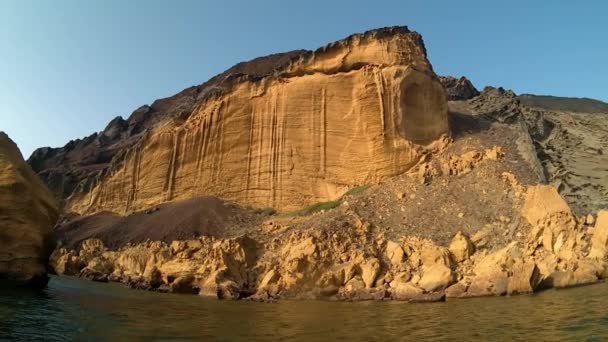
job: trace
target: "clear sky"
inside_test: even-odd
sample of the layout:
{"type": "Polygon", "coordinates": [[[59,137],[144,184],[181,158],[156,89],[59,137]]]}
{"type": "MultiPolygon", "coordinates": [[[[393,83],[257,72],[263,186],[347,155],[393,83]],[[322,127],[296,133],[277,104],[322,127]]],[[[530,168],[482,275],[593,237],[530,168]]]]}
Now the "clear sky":
{"type": "Polygon", "coordinates": [[[200,83],[240,61],[271,53],[303,48],[313,49],[356,32],[383,26],[406,25],[423,35],[431,62],[438,74],[459,76],[466,75],[479,88],[489,85],[502,86],[520,92],[594,98],[608,101],[608,0],[572,1],[548,0],[470,1],[395,0],[335,1],[244,0],[240,1],[70,0],[0,0],[0,130],[6,131],[18,144],[26,158],[36,148],[42,146],[62,146],[71,139],[83,137],[103,129],[110,119],[118,115],[126,117],[139,106],[176,93],[186,87],[200,83]]]}

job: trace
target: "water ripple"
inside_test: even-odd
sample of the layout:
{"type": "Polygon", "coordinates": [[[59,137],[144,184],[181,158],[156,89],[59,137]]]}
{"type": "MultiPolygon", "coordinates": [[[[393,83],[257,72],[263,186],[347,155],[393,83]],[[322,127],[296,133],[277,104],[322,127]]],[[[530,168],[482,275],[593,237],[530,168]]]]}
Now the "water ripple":
{"type": "Polygon", "coordinates": [[[435,341],[458,340],[524,341],[533,340],[573,340],[598,341],[608,338],[608,285],[602,284],[569,290],[549,291],[534,295],[499,298],[483,298],[449,301],[445,303],[410,304],[397,302],[374,302],[352,303],[284,301],[274,304],[266,304],[242,302],[223,302],[189,295],[169,295],[130,290],[114,284],[99,284],[66,277],[53,277],[47,289],[41,293],[4,290],[0,292],[0,340],[47,341],[83,340],[92,341],[236,341],[390,341],[413,340],[435,341]]]}

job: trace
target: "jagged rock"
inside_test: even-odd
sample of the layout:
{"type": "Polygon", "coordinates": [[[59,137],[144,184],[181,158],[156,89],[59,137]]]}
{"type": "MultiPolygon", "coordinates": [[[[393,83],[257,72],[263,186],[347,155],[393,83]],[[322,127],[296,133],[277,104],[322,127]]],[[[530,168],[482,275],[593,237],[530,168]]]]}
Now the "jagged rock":
{"type": "Polygon", "coordinates": [[[509,278],[508,287],[507,291],[509,295],[513,294],[532,293],[536,288],[540,282],[540,274],[538,269],[534,262],[530,260],[519,259],[514,262],[512,269],[512,274],[509,278]]]}
{"type": "Polygon", "coordinates": [[[568,260],[572,259],[576,253],[581,248],[577,244],[577,238],[578,232],[575,218],[570,208],[554,187],[549,185],[537,185],[529,188],[526,194],[522,214],[533,227],[528,237],[529,243],[532,248],[541,245],[548,251],[556,254],[561,258],[568,260]]]}
{"type": "Polygon", "coordinates": [[[550,274],[541,282],[540,287],[544,289],[553,288],[564,288],[573,286],[577,285],[572,271],[555,271],[550,274]]]}
{"type": "Polygon", "coordinates": [[[379,260],[375,258],[371,258],[361,265],[362,274],[362,278],[367,288],[374,287],[375,281],[379,274],[381,266],[379,260]]]}
{"type": "Polygon", "coordinates": [[[485,87],[479,95],[469,101],[474,113],[483,117],[503,123],[514,123],[522,114],[522,109],[515,93],[510,90],[506,90],[501,87],[485,87]]]}
{"type": "Polygon", "coordinates": [[[450,286],[445,290],[445,294],[447,298],[458,298],[465,297],[466,295],[467,290],[467,286],[464,284],[459,282],[450,286]]]}
{"type": "Polygon", "coordinates": [[[393,265],[397,265],[401,264],[404,258],[404,252],[402,247],[397,243],[392,241],[388,241],[387,243],[386,250],[386,255],[393,265]]]}
{"type": "Polygon", "coordinates": [[[46,264],[55,246],[51,233],[51,229],[58,217],[57,204],[48,189],[25,162],[16,144],[4,133],[0,131],[0,246],[0,279],[6,279],[19,285],[42,287],[47,284],[46,264]]]}
{"type": "Polygon", "coordinates": [[[347,293],[365,289],[366,285],[364,281],[362,280],[360,276],[356,276],[347,282],[344,288],[347,293]]]}
{"type": "MultiPolygon", "coordinates": [[[[166,292],[196,293],[221,299],[245,299],[268,301],[283,298],[349,300],[379,300],[390,299],[417,302],[469,297],[527,293],[549,287],[566,287],[594,283],[607,276],[605,258],[587,257],[592,233],[603,247],[601,235],[605,214],[599,213],[595,228],[582,229],[554,188],[547,186],[531,186],[527,189],[511,180],[512,187],[527,195],[520,204],[522,215],[530,225],[527,239],[523,235],[508,244],[474,250],[464,233],[456,234],[449,249],[427,239],[414,236],[395,236],[401,244],[386,239],[385,235],[355,214],[338,213],[340,220],[338,227],[331,224],[307,229],[296,229],[280,234],[261,232],[265,238],[257,240],[247,236],[221,239],[203,238],[167,243],[151,241],[128,245],[116,250],[109,250],[98,240],[83,241],[78,252],[60,248],[52,255],[51,266],[58,271],[72,269],[81,277],[101,281],[121,281],[133,288],[166,292]]],[[[509,218],[500,218],[499,225],[509,222],[509,218]]]]}
{"type": "Polygon", "coordinates": [[[449,246],[449,249],[452,254],[457,262],[461,262],[469,258],[474,252],[475,247],[470,240],[469,237],[460,231],[453,237],[453,238],[449,246]]]}
{"type": "Polygon", "coordinates": [[[479,91],[475,88],[471,81],[464,77],[457,78],[449,76],[442,76],[438,78],[446,91],[449,101],[467,100],[479,95],[479,91]]]}
{"type": "Polygon", "coordinates": [[[608,211],[601,210],[603,211],[598,212],[593,234],[592,241],[591,249],[589,253],[589,257],[594,258],[603,259],[606,255],[608,247],[608,211]]]}

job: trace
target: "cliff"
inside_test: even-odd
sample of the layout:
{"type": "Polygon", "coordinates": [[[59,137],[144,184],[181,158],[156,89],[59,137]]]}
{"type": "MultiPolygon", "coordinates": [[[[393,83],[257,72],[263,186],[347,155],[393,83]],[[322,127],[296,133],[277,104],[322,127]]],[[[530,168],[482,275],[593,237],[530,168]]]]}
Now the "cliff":
{"type": "Polygon", "coordinates": [[[25,162],[15,143],[4,133],[0,131],[0,275],[0,279],[7,279],[21,285],[29,285],[38,287],[46,285],[46,264],[54,247],[51,237],[51,229],[57,218],[58,213],[56,204],[51,194],[41,181],[25,162]]]}
{"type": "Polygon", "coordinates": [[[394,27],[356,34],[312,52],[302,51],[270,56],[236,67],[232,72],[135,112],[127,121],[116,119],[99,135],[75,143],[62,150],[38,150],[29,162],[51,185],[57,180],[62,186],[50,185],[66,198],[66,209],[81,213],[91,213],[107,210],[120,213],[128,213],[164,202],[206,195],[212,195],[251,207],[272,207],[281,211],[297,209],[318,202],[333,200],[355,185],[375,183],[410,169],[433,141],[448,133],[447,105],[445,91],[432,70],[420,35],[403,27],[394,27]],[[65,169],[53,169],[60,159],[65,169]],[[133,122],[145,122],[143,131],[133,122]],[[92,162],[79,157],[96,156],[92,162]],[[147,119],[134,120],[135,114],[147,119]],[[52,157],[63,152],[62,158],[52,157]]]}

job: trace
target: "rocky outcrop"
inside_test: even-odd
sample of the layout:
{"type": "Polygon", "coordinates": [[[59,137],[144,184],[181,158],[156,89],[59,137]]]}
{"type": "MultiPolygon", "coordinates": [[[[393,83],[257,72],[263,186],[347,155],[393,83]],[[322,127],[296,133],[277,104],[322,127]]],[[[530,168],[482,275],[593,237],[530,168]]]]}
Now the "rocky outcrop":
{"type": "Polygon", "coordinates": [[[479,91],[475,88],[471,81],[464,77],[457,78],[449,76],[440,76],[439,80],[446,90],[447,96],[449,101],[456,101],[467,100],[479,95],[479,91]]]}
{"type": "Polygon", "coordinates": [[[54,199],[42,182],[25,162],[15,143],[4,133],[0,131],[0,279],[7,279],[20,285],[39,287],[46,285],[47,280],[46,271],[46,263],[54,247],[51,235],[51,229],[57,218],[57,208],[54,199]]]}
{"type": "MultiPolygon", "coordinates": [[[[301,52],[286,61],[281,56],[271,73],[249,74],[245,71],[228,75],[222,83],[192,89],[193,97],[177,94],[175,101],[189,103],[177,114],[159,121],[128,147],[124,137],[132,135],[130,120],[115,119],[101,135],[90,139],[118,150],[107,167],[72,191],[65,208],[81,213],[92,213],[105,210],[124,213],[142,209],[164,202],[189,198],[202,194],[215,196],[253,207],[272,207],[281,211],[298,209],[314,203],[336,199],[351,186],[373,183],[408,170],[432,143],[448,132],[446,94],[432,70],[420,35],[403,27],[393,27],[356,34],[312,52],[301,52]]],[[[37,171],[45,172],[48,159],[39,151],[29,160],[37,171]]],[[[165,108],[156,104],[145,110],[144,118],[165,108]]]]}
{"type": "Polygon", "coordinates": [[[190,87],[173,96],[157,100],[150,105],[144,105],[132,112],[127,119],[116,117],[100,132],[81,139],[74,140],[59,148],[46,147],[37,149],[29,158],[28,162],[32,168],[55,194],[59,199],[64,199],[75,193],[89,190],[93,184],[124,161],[125,153],[144,137],[152,129],[165,120],[189,115],[197,103],[214,94],[221,92],[237,79],[244,76],[255,79],[270,75],[274,70],[287,64],[291,61],[307,51],[297,50],[258,58],[238,64],[198,86],[190,87]]]}
{"type": "Polygon", "coordinates": [[[470,297],[528,293],[547,288],[559,288],[594,283],[605,277],[607,236],[606,213],[600,212],[594,229],[586,228],[586,219],[578,219],[553,187],[547,185],[531,186],[526,189],[511,179],[511,185],[521,201],[521,213],[529,225],[505,245],[490,249],[459,231],[446,248],[430,240],[413,236],[405,236],[397,240],[389,240],[380,227],[374,227],[351,211],[340,226],[327,226],[322,229],[310,229],[256,239],[246,236],[228,239],[205,238],[167,243],[149,241],[139,245],[129,245],[114,251],[106,249],[100,240],[86,240],[78,251],[57,248],[50,263],[58,273],[71,274],[98,281],[120,281],[132,287],[167,292],[186,292],[226,299],[272,300],[279,298],[307,298],[343,300],[379,300],[388,299],[418,302],[470,297]]]}

